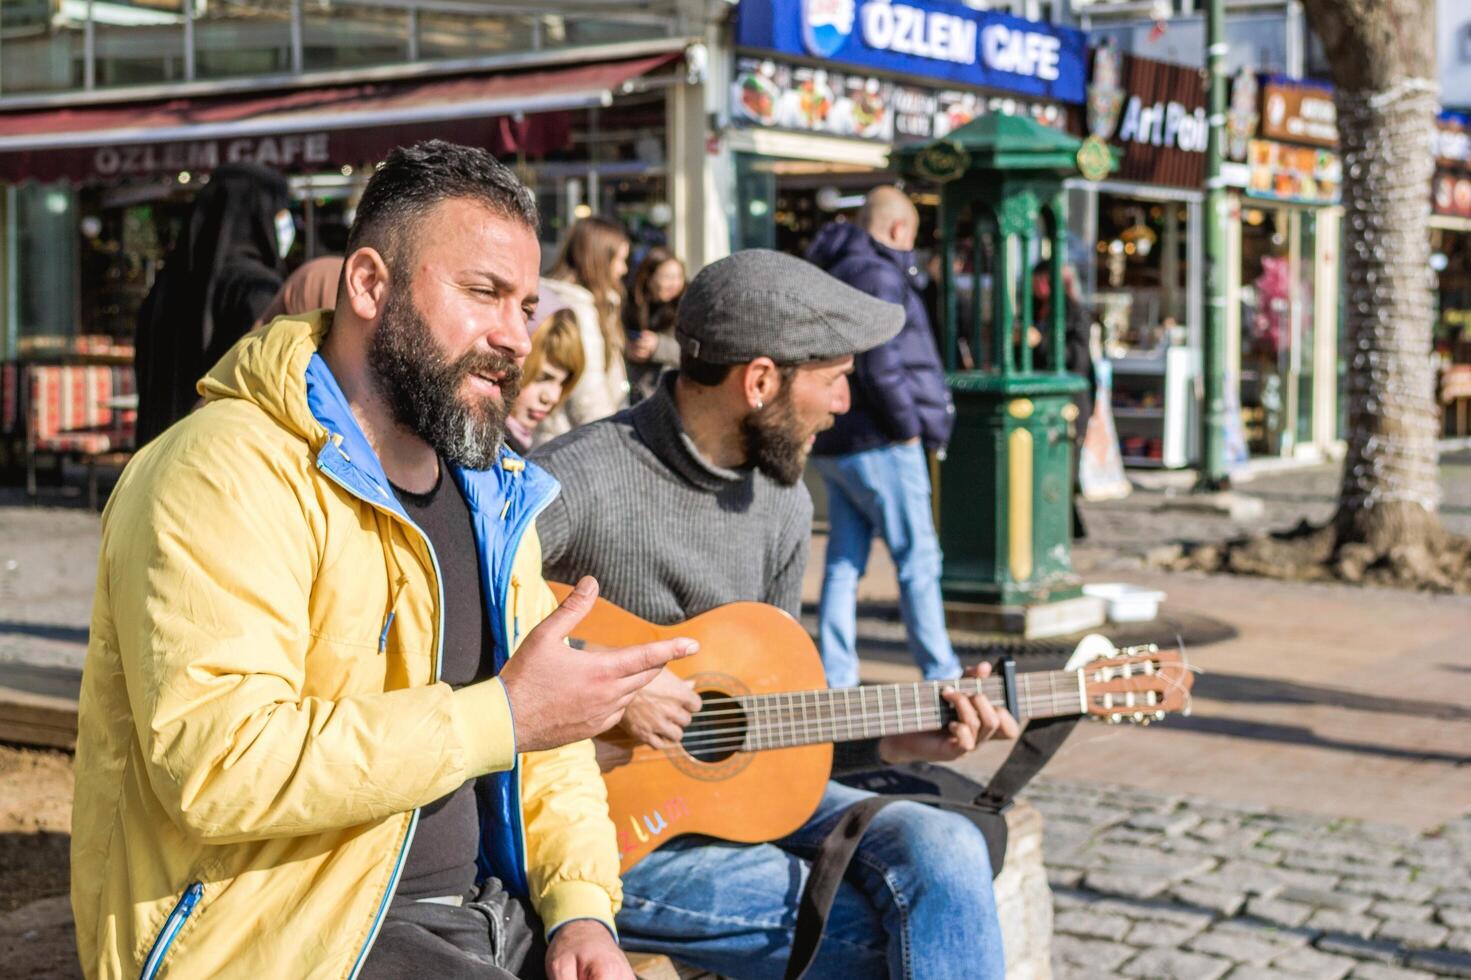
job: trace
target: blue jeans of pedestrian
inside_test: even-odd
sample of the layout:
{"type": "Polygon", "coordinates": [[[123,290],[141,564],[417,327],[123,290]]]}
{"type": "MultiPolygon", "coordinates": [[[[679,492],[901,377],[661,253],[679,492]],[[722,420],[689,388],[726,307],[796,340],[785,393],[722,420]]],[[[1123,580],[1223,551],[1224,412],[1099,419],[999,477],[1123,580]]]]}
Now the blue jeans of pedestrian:
{"type": "Polygon", "coordinates": [[[842,456],[812,458],[826,485],[830,526],[819,612],[819,648],[830,688],[857,686],[859,680],[856,641],[857,587],[866,567],[874,534],[883,538],[896,566],[907,646],[926,680],[957,678],[962,672],[946,629],[940,583],[942,556],[932,517],[929,473],[924,448],[917,443],[904,443],[842,456]]]}
{"type": "MultiPolygon", "coordinates": [[[[885,977],[927,980],[1003,980],[1004,958],[986,843],[977,828],[963,817],[913,802],[895,802],[877,815],[861,842],[846,880],[839,888],[810,976],[856,980],[885,977]]],[[[800,897],[818,846],[849,805],[872,794],[831,782],[817,812],[796,834],[772,844],[733,844],[702,837],[680,838],[644,859],[623,877],[624,904],[616,919],[622,945],[629,950],[660,953],[736,980],[782,978],[791,949],[800,897]]]]}

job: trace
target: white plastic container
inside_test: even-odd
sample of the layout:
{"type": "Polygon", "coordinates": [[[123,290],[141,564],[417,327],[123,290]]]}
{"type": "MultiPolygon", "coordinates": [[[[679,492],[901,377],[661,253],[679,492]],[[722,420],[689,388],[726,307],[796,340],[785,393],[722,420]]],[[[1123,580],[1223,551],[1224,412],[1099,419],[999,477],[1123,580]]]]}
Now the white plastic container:
{"type": "Polygon", "coordinates": [[[1166,593],[1124,583],[1098,583],[1083,585],[1083,594],[1101,599],[1106,603],[1108,619],[1115,623],[1149,622],[1157,618],[1159,604],[1166,599],[1166,593]]]}

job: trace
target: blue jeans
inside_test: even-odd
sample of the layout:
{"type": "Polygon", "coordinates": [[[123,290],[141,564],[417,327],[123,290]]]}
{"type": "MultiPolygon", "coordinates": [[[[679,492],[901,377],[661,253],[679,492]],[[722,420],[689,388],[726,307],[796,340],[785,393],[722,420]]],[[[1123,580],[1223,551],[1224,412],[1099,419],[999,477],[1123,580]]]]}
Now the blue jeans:
{"type": "Polygon", "coordinates": [[[923,446],[916,443],[891,445],[844,456],[812,458],[826,485],[830,527],[819,613],[819,648],[830,688],[857,686],[859,680],[856,641],[857,586],[866,568],[874,533],[882,535],[896,567],[900,592],[900,605],[910,653],[927,681],[959,677],[962,671],[947,633],[940,584],[942,557],[932,518],[928,465],[923,446]]]}
{"type": "MultiPolygon", "coordinates": [[[[987,848],[981,833],[965,818],[914,802],[895,802],[879,812],[861,842],[846,881],[840,886],[810,976],[857,980],[870,977],[985,980],[1004,978],[1004,959],[987,848]]],[[[731,978],[782,978],[790,952],[800,897],[818,846],[849,804],[872,794],[831,782],[815,815],[796,834],[772,844],[733,844],[702,837],[683,837],[648,856],[623,877],[624,904],[616,919],[622,945],[629,950],[661,953],[731,978]]]]}

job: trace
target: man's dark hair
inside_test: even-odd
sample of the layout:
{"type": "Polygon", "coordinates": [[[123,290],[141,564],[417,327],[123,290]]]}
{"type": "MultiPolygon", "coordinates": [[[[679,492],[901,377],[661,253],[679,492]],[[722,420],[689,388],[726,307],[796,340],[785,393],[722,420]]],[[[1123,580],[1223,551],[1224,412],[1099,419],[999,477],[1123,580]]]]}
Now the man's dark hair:
{"type": "MultiPolygon", "coordinates": [[[[739,365],[727,363],[716,363],[702,360],[681,349],[679,368],[679,376],[703,387],[717,387],[725,382],[731,371],[739,365]]],[[[777,364],[784,390],[800,366],[795,364],[777,364]]]]}
{"type": "Polygon", "coordinates": [[[347,255],[362,247],[376,248],[394,273],[408,264],[418,222],[436,205],[450,199],[471,199],[498,215],[519,222],[536,234],[539,227],[539,213],[534,195],[512,171],[484,150],[435,139],[392,150],[370,179],[358,205],[346,245],[347,255]]]}

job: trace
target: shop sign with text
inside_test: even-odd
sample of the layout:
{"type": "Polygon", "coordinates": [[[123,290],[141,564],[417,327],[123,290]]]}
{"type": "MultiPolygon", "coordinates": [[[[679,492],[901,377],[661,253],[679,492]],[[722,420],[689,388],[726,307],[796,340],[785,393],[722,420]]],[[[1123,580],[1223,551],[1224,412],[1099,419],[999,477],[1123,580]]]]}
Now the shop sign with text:
{"type": "Polygon", "coordinates": [[[254,163],[278,169],[293,170],[303,166],[326,164],[330,159],[328,132],[310,133],[171,143],[97,147],[93,153],[92,170],[97,176],[106,178],[133,176],[173,175],[186,171],[211,171],[225,163],[254,163]]]}
{"type": "Polygon", "coordinates": [[[737,12],[736,46],[934,80],[941,83],[996,89],[1054,101],[1080,103],[1084,100],[1087,36],[1071,28],[1031,21],[994,11],[982,11],[943,0],[742,0],[737,12]]]}
{"type": "Polygon", "coordinates": [[[1264,138],[1333,148],[1337,147],[1338,135],[1335,105],[1332,88],[1273,76],[1267,79],[1263,87],[1260,133],[1264,138]]]}
{"type": "Polygon", "coordinates": [[[1199,187],[1204,177],[1204,155],[1208,135],[1203,82],[1198,70],[1119,53],[1112,45],[1102,45],[1094,51],[1087,106],[1088,132],[1123,150],[1120,169],[1113,175],[1115,179],[1160,185],[1199,187]]]}

